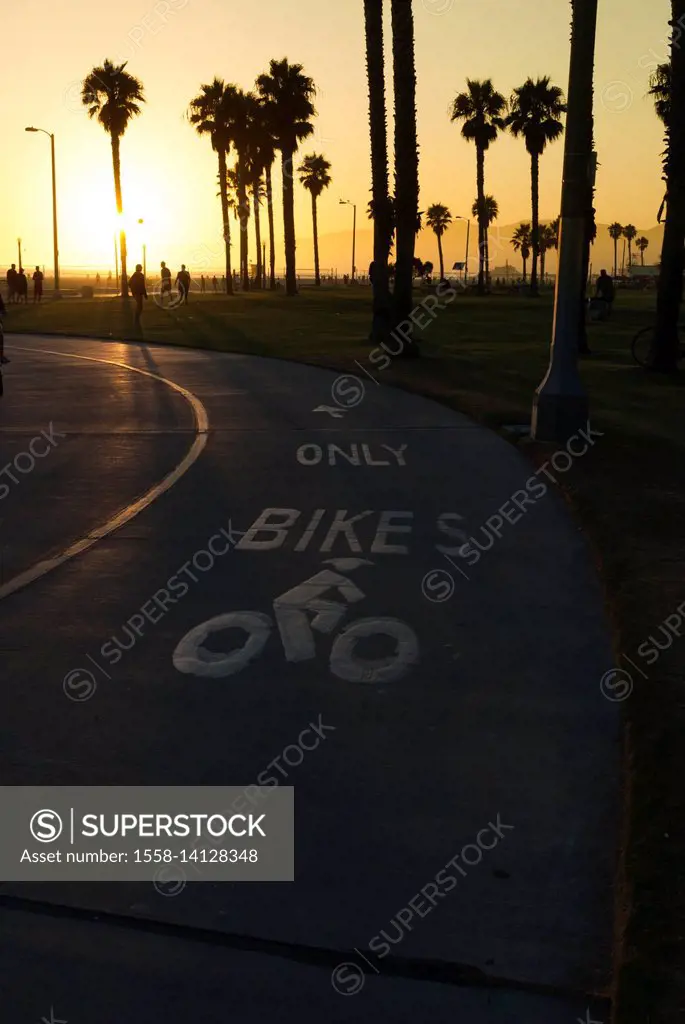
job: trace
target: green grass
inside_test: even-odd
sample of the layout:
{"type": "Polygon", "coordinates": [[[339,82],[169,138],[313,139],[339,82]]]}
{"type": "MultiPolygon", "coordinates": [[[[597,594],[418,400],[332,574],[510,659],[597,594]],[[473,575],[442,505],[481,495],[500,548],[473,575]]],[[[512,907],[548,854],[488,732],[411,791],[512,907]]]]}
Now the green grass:
{"type": "MultiPolygon", "coordinates": [[[[486,299],[461,295],[423,333],[421,360],[397,359],[381,373],[368,362],[369,291],[363,288],[329,291],[306,290],[294,300],[280,293],[194,299],[189,306],[168,313],[148,302],[141,332],[135,331],[131,312],[118,300],[64,300],[37,308],[10,308],[7,330],[103,336],[283,357],[361,373],[355,359],[382,381],[431,396],[494,428],[529,420],[533,394],[547,367],[552,317],[552,300],[497,295],[486,299]]],[[[620,293],[612,321],[588,327],[592,357],[582,361],[581,370],[590,398],[593,424],[605,437],[560,480],[564,493],[593,546],[615,629],[615,650],[630,655],[685,598],[685,391],[681,380],[645,374],[632,364],[629,341],[638,329],[652,323],[654,296],[620,293]]],[[[685,773],[685,640],[663,654],[623,707],[626,729],[626,835],[617,912],[618,1021],[625,1024],[675,1020],[685,1004],[685,888],[680,882],[685,861],[685,822],[683,788],[685,773]]],[[[550,457],[549,445],[526,444],[523,451],[540,463],[550,457]]]]}

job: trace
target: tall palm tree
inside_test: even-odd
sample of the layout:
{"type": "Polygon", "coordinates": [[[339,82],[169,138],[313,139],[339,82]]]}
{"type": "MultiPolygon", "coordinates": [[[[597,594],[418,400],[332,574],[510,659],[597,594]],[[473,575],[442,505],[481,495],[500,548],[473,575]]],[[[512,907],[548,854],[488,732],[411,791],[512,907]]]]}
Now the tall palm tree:
{"type": "Polygon", "coordinates": [[[623,236],[624,229],[623,225],[618,222],[614,222],[609,227],[608,231],[614,243],[614,277],[618,277],[618,242],[623,236]]]}
{"type": "MultiPolygon", "coordinates": [[[[485,153],[496,139],[505,126],[505,117],[507,106],[504,96],[495,90],[491,79],[480,81],[467,79],[467,90],[457,95],[453,103],[451,121],[462,122],[461,134],[465,140],[475,142],[477,159],[477,183],[478,201],[483,202],[485,195],[485,153]]],[[[479,220],[479,267],[478,290],[482,293],[485,289],[486,236],[488,227],[479,220]]]]}
{"type": "Polygon", "coordinates": [[[510,113],[507,119],[508,128],[515,137],[523,137],[531,160],[532,232],[531,238],[532,248],[531,292],[534,296],[538,291],[537,267],[539,255],[539,166],[540,158],[549,143],[556,141],[563,133],[563,125],[559,117],[567,110],[563,94],[559,87],[552,85],[549,75],[534,81],[530,78],[513,92],[510,102],[510,113]]]}
{"type": "MultiPolygon", "coordinates": [[[[110,135],[112,154],[116,209],[119,216],[123,215],[123,204],[121,182],[120,141],[132,119],[141,113],[141,105],[145,100],[142,82],[125,71],[126,63],[117,66],[107,58],[102,66],[93,68],[83,81],[81,98],[90,118],[96,118],[106,132],[110,135]]],[[[127,251],[125,230],[121,221],[120,226],[121,291],[122,298],[128,298],[127,251]]]]}
{"type": "Polygon", "coordinates": [[[275,133],[274,121],[275,115],[272,105],[262,99],[260,99],[260,120],[263,131],[261,142],[261,152],[265,178],[267,210],[268,214],[270,251],[269,260],[269,286],[272,291],[276,288],[275,259],[275,242],[274,209],[272,170],[276,158],[275,133]]]}
{"type": "Polygon", "coordinates": [[[442,238],[448,228],[452,222],[452,216],[450,210],[444,204],[433,204],[428,209],[426,215],[426,220],[427,226],[433,230],[437,238],[438,244],[440,271],[440,281],[444,281],[444,260],[442,242],[442,238]]]}
{"type": "Polygon", "coordinates": [[[234,85],[230,85],[226,88],[224,107],[228,135],[237,155],[235,167],[237,182],[238,215],[240,223],[240,274],[243,291],[250,289],[249,263],[249,238],[248,229],[250,213],[248,190],[252,177],[252,147],[256,120],[258,116],[259,105],[255,95],[234,85]]]}
{"type": "Polygon", "coordinates": [[[632,265],[632,244],[637,235],[637,230],[634,225],[630,224],[623,228],[623,234],[628,243],[628,249],[629,253],[628,264],[630,268],[632,265]]]}
{"type": "Polygon", "coordinates": [[[523,279],[524,285],[527,281],[527,262],[531,254],[531,225],[527,222],[522,222],[515,230],[511,239],[513,248],[521,254],[523,265],[523,279]]]}
{"type": "MultiPolygon", "coordinates": [[[[391,0],[393,48],[393,69],[395,112],[395,200],[396,222],[396,259],[394,297],[394,314],[396,323],[407,320],[413,308],[413,266],[419,210],[419,164],[417,132],[415,49],[413,8],[412,0],[391,0]]],[[[404,351],[404,355],[415,356],[419,350],[412,344],[404,351]]]]}
{"type": "Polygon", "coordinates": [[[315,267],[315,286],[321,286],[319,251],[317,202],[324,190],[330,186],[332,179],[330,174],[331,164],[321,155],[314,153],[304,158],[299,170],[301,183],[311,195],[312,203],[315,267]]]}
{"type": "Polygon", "coordinates": [[[226,119],[226,104],[227,86],[222,79],[215,77],[212,82],[201,86],[200,93],[189,103],[188,119],[200,135],[209,135],[213,151],[217,153],[219,168],[219,192],[222,216],[222,235],[224,239],[226,272],[225,278],[227,294],[233,294],[233,283],[231,263],[231,240],[229,210],[227,192],[227,156],[230,146],[230,141],[226,119]]]}
{"type": "Polygon", "coordinates": [[[666,214],[658,289],[656,326],[649,365],[655,370],[670,373],[677,371],[679,350],[678,324],[683,295],[683,276],[685,269],[685,49],[674,29],[685,24],[685,0],[671,0],[672,28],[670,70],[670,85],[665,113],[666,136],[667,142],[665,160],[666,190],[666,214]]]}
{"type": "Polygon", "coordinates": [[[256,83],[261,99],[269,104],[275,146],[281,152],[283,183],[283,206],[286,270],[286,292],[289,297],[297,294],[296,246],[294,211],[294,157],[300,142],[310,137],[315,132],[310,120],[317,114],[312,101],[316,92],[313,80],[305,75],[302,64],[289,64],[287,59],[270,61],[269,72],[259,76],[256,83]]]}
{"type": "Polygon", "coordinates": [[[372,180],[372,199],[369,205],[370,217],[374,223],[373,280],[373,318],[370,341],[380,341],[384,339],[390,329],[390,296],[388,263],[392,238],[394,234],[394,213],[390,204],[388,154],[383,15],[383,0],[364,0],[367,71],[369,95],[369,109],[372,180]]]}
{"type": "MultiPolygon", "coordinates": [[[[667,181],[667,165],[669,138],[671,79],[671,63],[661,63],[650,76],[650,85],[649,94],[653,97],[656,114],[665,126],[665,138],[666,148],[663,154],[663,180],[667,181]]],[[[657,217],[658,223],[661,223],[666,202],[664,198],[657,217]]]]}
{"type": "Polygon", "coordinates": [[[546,254],[549,250],[558,248],[558,226],[553,222],[539,227],[540,265],[540,274],[543,286],[546,280],[546,254]]]}
{"type": "Polygon", "coordinates": [[[477,197],[472,206],[472,216],[484,225],[483,248],[484,258],[485,280],[489,288],[490,282],[489,242],[488,233],[490,225],[498,218],[499,212],[498,203],[492,195],[484,195],[481,200],[477,197]]]}
{"type": "Polygon", "coordinates": [[[645,250],[649,247],[650,243],[649,239],[644,236],[642,236],[636,239],[636,246],[640,253],[641,259],[641,265],[644,266],[645,265],[644,256],[645,250]]]}
{"type": "MultiPolygon", "coordinates": [[[[250,93],[248,130],[246,152],[249,188],[253,202],[256,247],[257,251],[255,287],[260,288],[265,284],[266,269],[263,265],[260,210],[262,198],[266,197],[269,208],[269,219],[271,248],[273,253],[273,212],[271,208],[273,198],[270,183],[270,170],[275,158],[275,150],[268,117],[267,107],[250,93]],[[266,174],[266,190],[263,184],[266,174]]],[[[275,277],[274,257],[272,255],[272,271],[275,277]]]]}

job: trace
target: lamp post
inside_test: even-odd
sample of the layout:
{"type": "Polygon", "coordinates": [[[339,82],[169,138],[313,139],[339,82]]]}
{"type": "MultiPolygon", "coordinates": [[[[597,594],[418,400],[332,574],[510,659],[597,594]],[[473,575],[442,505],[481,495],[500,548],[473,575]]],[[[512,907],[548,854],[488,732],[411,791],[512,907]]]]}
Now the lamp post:
{"type": "Polygon", "coordinates": [[[17,238],[18,252],[18,266],[20,270],[23,264],[22,263],[22,255],[21,244],[22,242],[21,238],[17,238]]]}
{"type": "Polygon", "coordinates": [[[352,270],[351,281],[355,282],[356,264],[356,228],[357,206],[350,201],[340,199],[340,205],[349,205],[353,207],[354,214],[353,217],[353,237],[352,260],[352,270]]]}
{"type": "Polygon", "coordinates": [[[48,135],[51,141],[52,186],[53,206],[53,247],[54,269],[54,298],[60,298],[59,283],[59,261],[58,238],[57,215],[56,175],[55,160],[55,139],[54,134],[43,129],[32,127],[26,127],[25,131],[34,133],[39,132],[48,135]]]}
{"type": "Polygon", "coordinates": [[[468,264],[470,240],[470,228],[471,220],[462,216],[455,215],[455,219],[460,219],[466,221],[467,225],[467,229],[466,250],[464,268],[464,284],[468,284],[468,264]]]}
{"type": "MultiPolygon", "coordinates": [[[[146,278],[146,243],[143,241],[142,246],[143,271],[143,273],[146,278]]],[[[144,223],[144,218],[138,219],[138,224],[142,226],[144,223]]]]}

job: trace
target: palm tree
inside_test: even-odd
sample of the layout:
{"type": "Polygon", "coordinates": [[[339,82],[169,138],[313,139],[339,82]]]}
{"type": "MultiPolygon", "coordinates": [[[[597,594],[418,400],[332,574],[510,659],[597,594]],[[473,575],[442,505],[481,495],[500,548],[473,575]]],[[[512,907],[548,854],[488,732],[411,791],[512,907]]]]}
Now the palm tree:
{"type": "Polygon", "coordinates": [[[263,132],[261,143],[261,152],[266,184],[266,195],[269,229],[270,252],[269,261],[269,285],[271,290],[276,289],[275,258],[275,236],[272,168],[276,158],[276,151],[274,135],[274,124],[275,116],[272,105],[261,99],[260,104],[260,119],[263,132]]]}
{"type": "Polygon", "coordinates": [[[187,117],[199,135],[209,135],[213,151],[217,152],[219,167],[219,194],[221,202],[222,220],[222,234],[225,245],[226,279],[226,292],[233,295],[233,282],[231,264],[231,241],[227,186],[227,156],[230,146],[230,142],[225,115],[227,87],[223,80],[215,77],[212,83],[201,86],[201,91],[190,103],[187,117]]]}
{"type": "Polygon", "coordinates": [[[609,233],[614,243],[614,277],[618,277],[618,242],[623,236],[624,229],[622,224],[615,222],[609,226],[609,233]]]}
{"type": "Polygon", "coordinates": [[[511,239],[513,248],[521,254],[523,265],[523,282],[526,283],[527,279],[527,262],[531,254],[531,224],[523,221],[516,229],[513,234],[511,239]]]}
{"type": "Polygon", "coordinates": [[[623,234],[628,243],[629,256],[628,263],[630,268],[632,265],[632,245],[633,241],[637,236],[637,230],[634,225],[630,224],[624,227],[623,234]]]}
{"type": "Polygon", "coordinates": [[[672,19],[671,23],[673,30],[671,41],[670,81],[664,114],[667,140],[665,159],[666,189],[666,214],[658,289],[656,326],[649,363],[654,370],[670,373],[677,370],[680,345],[679,341],[678,324],[683,295],[683,276],[685,269],[685,49],[674,29],[685,24],[685,0],[671,0],[672,19]]]}
{"type": "Polygon", "coordinates": [[[541,280],[543,285],[545,284],[546,276],[545,268],[547,251],[558,248],[558,225],[554,222],[539,227],[540,262],[541,280]]]}
{"type": "Polygon", "coordinates": [[[636,246],[640,253],[641,257],[641,265],[644,266],[645,265],[644,258],[644,254],[650,243],[649,239],[644,236],[642,236],[636,239],[636,246]]]}
{"type": "Polygon", "coordinates": [[[301,184],[311,193],[313,222],[315,269],[315,280],[316,286],[321,286],[319,251],[317,201],[325,189],[329,187],[332,181],[330,173],[331,165],[323,156],[314,153],[304,158],[303,162],[299,169],[301,184]]]}
{"type": "Polygon", "coordinates": [[[427,226],[433,230],[437,238],[439,255],[440,271],[440,280],[444,282],[444,261],[442,243],[442,238],[447,229],[452,222],[452,217],[451,213],[447,207],[441,204],[434,204],[427,209],[426,220],[427,226]]]}
{"type": "MultiPolygon", "coordinates": [[[[505,126],[506,101],[503,95],[496,92],[490,79],[482,81],[467,79],[467,91],[458,94],[454,100],[451,118],[452,122],[462,122],[461,134],[465,140],[475,142],[477,158],[477,181],[478,201],[483,202],[485,195],[485,153],[497,138],[499,133],[505,126]]],[[[479,268],[478,289],[482,294],[485,289],[486,236],[487,228],[484,222],[479,221],[479,268]]]]}
{"type": "Polygon", "coordinates": [[[484,233],[482,245],[484,256],[485,281],[489,288],[490,283],[489,248],[488,230],[491,224],[498,218],[499,212],[497,201],[492,195],[486,195],[481,198],[475,200],[472,207],[472,216],[484,225],[484,233]]]}
{"type": "Polygon", "coordinates": [[[316,92],[313,80],[305,75],[302,64],[289,64],[287,59],[270,61],[269,72],[259,76],[256,83],[261,99],[269,105],[275,147],[281,151],[283,183],[283,204],[286,274],[286,292],[289,297],[297,294],[296,243],[294,212],[294,157],[300,142],[310,137],[315,132],[310,120],[317,114],[312,101],[316,92]]]}
{"type": "Polygon", "coordinates": [[[246,150],[249,188],[253,201],[257,257],[256,266],[257,270],[255,284],[258,289],[265,285],[266,270],[263,265],[261,233],[260,206],[262,198],[266,196],[269,212],[270,239],[272,251],[272,274],[275,280],[275,271],[273,249],[273,227],[272,192],[270,182],[270,170],[275,158],[275,150],[266,105],[257,100],[253,95],[249,94],[249,118],[246,150]],[[268,179],[264,190],[264,175],[268,179]]]}
{"type": "Polygon", "coordinates": [[[369,206],[374,225],[373,277],[373,318],[370,341],[384,340],[390,326],[390,299],[388,263],[391,243],[394,232],[394,214],[391,210],[389,191],[389,180],[383,22],[383,0],[364,0],[371,150],[372,182],[372,199],[369,206]]]}
{"type": "MultiPolygon", "coordinates": [[[[93,68],[83,82],[81,97],[83,105],[87,108],[89,117],[96,118],[110,136],[112,153],[116,208],[119,216],[123,216],[123,204],[121,184],[120,141],[133,117],[141,114],[141,104],[145,102],[142,83],[136,78],[125,71],[126,63],[117,65],[106,59],[102,66],[93,68]]],[[[128,298],[127,256],[126,235],[122,221],[120,227],[121,287],[122,298],[128,298]]]]}
{"type": "MultiPolygon", "coordinates": [[[[391,0],[393,48],[393,68],[395,111],[395,199],[396,221],[396,259],[394,297],[394,317],[397,324],[408,319],[413,307],[413,263],[416,239],[419,201],[419,167],[417,131],[414,25],[412,0],[391,0]]],[[[414,356],[419,353],[413,344],[403,354],[414,356]]]]}
{"type": "Polygon", "coordinates": [[[547,145],[559,139],[563,133],[563,124],[559,118],[566,110],[563,93],[559,87],[552,85],[549,76],[534,81],[530,78],[513,92],[510,102],[510,113],[506,121],[514,137],[523,136],[531,161],[532,229],[531,239],[532,249],[531,292],[535,296],[538,291],[537,266],[539,254],[539,161],[547,145]]]}
{"type": "MultiPolygon", "coordinates": [[[[666,130],[665,135],[666,148],[663,154],[663,181],[667,180],[667,161],[669,144],[671,77],[671,66],[669,62],[658,65],[650,77],[650,86],[649,93],[653,98],[657,115],[664,125],[666,130]]],[[[666,202],[664,198],[657,217],[658,223],[661,223],[666,202]]]]}
{"type": "Polygon", "coordinates": [[[245,292],[250,289],[249,264],[249,242],[248,225],[250,214],[250,205],[247,192],[253,176],[253,166],[252,162],[255,125],[259,117],[259,106],[256,96],[234,85],[229,85],[226,89],[223,107],[227,126],[228,136],[237,154],[235,169],[237,177],[237,208],[240,225],[240,272],[242,287],[245,292]]]}

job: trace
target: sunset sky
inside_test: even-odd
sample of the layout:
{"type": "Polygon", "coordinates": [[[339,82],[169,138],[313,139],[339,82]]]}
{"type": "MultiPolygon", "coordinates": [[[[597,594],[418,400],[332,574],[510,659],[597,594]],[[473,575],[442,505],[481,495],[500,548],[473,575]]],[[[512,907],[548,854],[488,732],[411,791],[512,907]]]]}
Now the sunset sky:
{"type": "MultiPolygon", "coordinates": [[[[220,208],[216,193],[216,160],[208,141],[198,138],[183,116],[189,101],[214,74],[249,89],[272,56],[302,63],[318,87],[316,134],[301,153],[323,152],[333,165],[334,184],[320,202],[323,265],[349,270],[352,209],[338,205],[341,197],[358,203],[360,233],[357,266],[364,271],[371,253],[366,210],[370,186],[367,95],[362,0],[322,4],[320,0],[262,0],[257,7],[228,0],[121,0],[114,6],[67,0],[51,5],[25,0],[3,11],[3,80],[0,253],[3,267],[16,260],[16,237],[22,236],[25,265],[52,264],[50,159],[48,138],[23,132],[30,124],[56,133],[61,263],[64,271],[73,266],[106,269],[113,265],[114,203],[109,139],[96,122],[90,122],[80,102],[80,83],[91,67],[107,58],[129,61],[128,70],[143,81],[148,103],[122,140],[124,202],[128,217],[146,221],[129,240],[133,262],[147,241],[149,270],[165,258],[175,269],[182,260],[193,269],[221,267],[220,208]]],[[[475,153],[448,118],[451,101],[468,77],[489,77],[506,96],[527,77],[547,74],[566,91],[568,80],[570,5],[564,0],[415,0],[422,210],[435,201],[447,204],[454,214],[467,214],[475,196],[475,153]]],[[[600,162],[597,199],[598,221],[633,222],[641,232],[654,227],[662,193],[661,171],[662,129],[646,96],[650,70],[667,55],[669,0],[600,0],[596,85],[596,136],[600,162]]],[[[494,145],[487,157],[487,191],[498,199],[502,226],[530,218],[529,161],[522,143],[505,136],[494,145]]],[[[541,217],[558,215],[563,143],[556,143],[542,158],[541,217]]],[[[297,187],[298,263],[303,272],[312,267],[310,199],[297,187]]],[[[458,223],[446,236],[446,262],[463,258],[464,226],[458,223]]],[[[418,255],[435,259],[434,240],[423,232],[418,255]]],[[[279,203],[277,209],[277,268],[283,268],[279,203]]]]}

